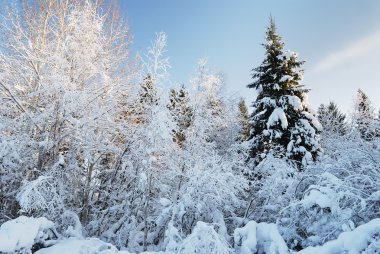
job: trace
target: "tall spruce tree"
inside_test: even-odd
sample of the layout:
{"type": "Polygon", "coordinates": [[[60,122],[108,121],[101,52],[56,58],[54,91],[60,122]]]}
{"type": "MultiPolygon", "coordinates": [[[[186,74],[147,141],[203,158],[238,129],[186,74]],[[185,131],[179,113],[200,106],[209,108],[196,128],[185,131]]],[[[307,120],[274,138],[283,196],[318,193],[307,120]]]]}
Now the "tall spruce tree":
{"type": "Polygon", "coordinates": [[[271,17],[270,23],[266,33],[266,43],[263,45],[266,51],[264,60],[260,66],[253,69],[252,77],[254,81],[247,87],[256,89],[257,97],[253,104],[253,111],[250,117],[251,126],[250,145],[250,155],[254,162],[254,165],[260,162],[269,152],[278,157],[286,158],[290,161],[295,162],[298,167],[301,168],[316,159],[321,150],[318,140],[321,126],[310,107],[307,100],[307,94],[308,90],[300,83],[303,76],[303,71],[301,67],[304,62],[298,60],[296,53],[288,53],[284,51],[284,44],[281,37],[276,33],[276,25],[271,17]]]}
{"type": "Polygon", "coordinates": [[[321,123],[323,128],[323,132],[329,135],[333,134],[344,135],[347,133],[347,125],[345,121],[346,120],[346,116],[339,110],[336,104],[332,100],[327,106],[323,104],[322,103],[318,109],[318,119],[320,123],[321,123]]]}

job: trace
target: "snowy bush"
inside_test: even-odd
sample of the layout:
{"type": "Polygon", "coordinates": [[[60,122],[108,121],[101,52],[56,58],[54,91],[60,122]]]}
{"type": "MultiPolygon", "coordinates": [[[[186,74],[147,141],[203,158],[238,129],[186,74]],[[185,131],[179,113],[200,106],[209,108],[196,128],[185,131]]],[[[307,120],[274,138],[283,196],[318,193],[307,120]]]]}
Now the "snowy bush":
{"type": "Polygon", "coordinates": [[[39,218],[32,218],[21,216],[16,219],[12,220],[6,222],[0,226],[0,252],[19,253],[31,253],[33,245],[38,244],[45,246],[46,244],[46,240],[55,236],[54,229],[54,223],[50,221],[43,217],[39,218]]]}
{"type": "Polygon", "coordinates": [[[372,254],[379,253],[380,249],[380,242],[379,238],[380,232],[380,219],[375,219],[365,224],[360,226],[353,230],[353,231],[341,233],[336,240],[330,241],[321,246],[313,247],[309,247],[299,252],[301,254],[312,254],[316,253],[321,254],[356,253],[368,253],[372,254]]]}
{"type": "Polygon", "coordinates": [[[232,249],[224,238],[224,237],[218,234],[215,230],[212,224],[210,225],[206,223],[199,221],[194,228],[192,233],[185,238],[178,249],[177,253],[184,254],[192,253],[209,254],[227,254],[234,253],[232,249]]]}
{"type": "MultiPolygon", "coordinates": [[[[0,208],[0,223],[11,217],[14,214],[16,214],[19,208],[18,204],[16,200],[16,195],[19,188],[22,182],[23,178],[23,173],[20,169],[23,161],[20,157],[20,151],[22,146],[25,145],[22,140],[17,141],[7,137],[3,133],[5,132],[1,128],[1,123],[0,126],[0,208]]],[[[4,121],[3,120],[0,115],[0,122],[4,121]]]]}
{"type": "Polygon", "coordinates": [[[360,207],[361,202],[345,190],[341,188],[341,183],[336,177],[328,173],[324,173],[320,177],[314,176],[317,180],[316,184],[311,184],[303,193],[303,198],[299,201],[295,200],[281,212],[286,215],[280,219],[281,231],[290,245],[294,247],[299,243],[304,247],[312,245],[322,244],[327,241],[336,238],[345,226],[349,229],[353,227],[351,219],[356,208],[358,213],[364,207],[360,207]],[[342,203],[348,199],[351,203],[350,207],[342,203]]]}
{"type": "Polygon", "coordinates": [[[174,208],[174,224],[185,234],[192,231],[193,226],[199,221],[218,223],[220,228],[225,228],[223,216],[234,216],[234,212],[237,208],[242,207],[242,201],[240,198],[243,192],[245,181],[240,175],[234,175],[226,162],[222,160],[219,156],[215,155],[202,163],[198,163],[194,164],[194,168],[188,170],[185,175],[187,181],[183,184],[177,204],[174,208]]]}
{"type": "Polygon", "coordinates": [[[60,217],[59,225],[59,229],[61,229],[62,233],[63,236],[68,237],[76,237],[80,238],[83,237],[83,229],[80,221],[78,215],[71,211],[65,211],[60,217]]]}
{"type": "Polygon", "coordinates": [[[379,198],[378,191],[380,187],[379,178],[379,152],[376,139],[369,143],[362,141],[353,133],[342,139],[335,136],[333,140],[326,140],[325,145],[331,146],[319,163],[308,169],[296,189],[296,199],[286,208],[282,212],[279,222],[281,226],[281,231],[288,243],[294,247],[299,244],[304,247],[321,244],[335,238],[342,232],[352,230],[357,226],[379,217],[379,198]]]}
{"type": "Polygon", "coordinates": [[[40,215],[46,215],[52,217],[58,217],[63,210],[63,201],[61,196],[57,192],[55,179],[51,177],[41,176],[35,180],[31,181],[24,181],[23,185],[20,190],[17,196],[18,201],[22,210],[21,211],[25,213],[30,213],[40,215]]]}
{"type": "Polygon", "coordinates": [[[241,254],[268,253],[266,254],[286,254],[290,253],[286,244],[277,229],[276,224],[258,223],[254,221],[249,221],[244,227],[235,229],[234,234],[234,241],[235,245],[236,253],[241,254]]]}
{"type": "Polygon", "coordinates": [[[299,180],[299,175],[301,174],[298,170],[283,159],[275,158],[269,153],[264,160],[263,160],[255,167],[253,172],[256,176],[255,180],[252,181],[250,192],[251,193],[250,200],[250,204],[246,212],[246,217],[259,222],[276,222],[279,212],[295,199],[295,189],[299,180]]]}

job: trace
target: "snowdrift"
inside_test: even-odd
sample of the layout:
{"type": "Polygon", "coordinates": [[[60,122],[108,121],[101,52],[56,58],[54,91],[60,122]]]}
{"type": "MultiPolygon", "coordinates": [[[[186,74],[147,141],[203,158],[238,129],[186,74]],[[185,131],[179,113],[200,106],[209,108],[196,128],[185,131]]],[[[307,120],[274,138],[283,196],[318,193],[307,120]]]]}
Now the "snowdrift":
{"type": "MultiPolygon", "coordinates": [[[[261,223],[250,221],[243,227],[235,229],[233,239],[233,246],[230,246],[226,240],[214,230],[213,225],[202,222],[198,222],[193,231],[194,232],[177,244],[174,249],[172,244],[170,250],[163,252],[143,252],[147,254],[159,253],[164,254],[177,253],[188,254],[197,253],[214,254],[226,253],[249,254],[261,253],[270,254],[289,254],[293,253],[306,254],[331,254],[348,253],[353,254],[358,253],[379,253],[380,249],[380,217],[360,226],[353,230],[348,232],[344,232],[335,240],[330,241],[321,246],[309,247],[298,252],[294,252],[288,249],[275,224],[261,223]]],[[[91,254],[95,253],[100,254],[132,254],[124,250],[120,251],[114,246],[99,239],[95,238],[72,237],[68,238],[63,237],[56,232],[54,228],[54,223],[44,218],[31,218],[23,216],[16,219],[11,220],[0,226],[0,253],[31,253],[32,251],[37,254],[91,254]],[[36,245],[38,246],[37,252],[36,245]]]]}
{"type": "Polygon", "coordinates": [[[313,247],[309,247],[299,252],[301,254],[331,254],[348,253],[352,254],[361,253],[380,253],[380,219],[378,218],[358,227],[352,231],[346,232],[341,233],[337,239],[327,242],[322,246],[313,247]]]}
{"type": "Polygon", "coordinates": [[[25,250],[32,250],[33,245],[41,243],[42,244],[50,236],[48,231],[52,229],[55,224],[45,218],[30,218],[23,216],[20,217],[9,221],[1,225],[0,230],[0,253],[5,252],[13,253],[14,252],[21,252],[25,250]]]}

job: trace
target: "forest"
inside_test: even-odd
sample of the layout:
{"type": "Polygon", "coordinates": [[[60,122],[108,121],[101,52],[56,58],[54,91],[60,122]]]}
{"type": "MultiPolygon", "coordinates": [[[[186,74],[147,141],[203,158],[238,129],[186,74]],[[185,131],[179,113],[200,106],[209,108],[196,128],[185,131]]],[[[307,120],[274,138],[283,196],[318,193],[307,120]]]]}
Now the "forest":
{"type": "Polygon", "coordinates": [[[131,50],[132,36],[129,25],[118,13],[117,7],[98,1],[52,0],[30,0],[3,7],[7,14],[0,20],[0,253],[70,253],[74,254],[147,253],[233,253],[246,254],[263,253],[274,254],[297,253],[380,253],[380,117],[366,93],[358,88],[352,115],[344,114],[334,100],[313,110],[308,101],[308,88],[302,83],[304,61],[299,59],[297,53],[288,51],[273,19],[269,19],[263,44],[265,53],[259,66],[252,66],[250,87],[257,95],[249,101],[230,95],[223,90],[224,80],[220,74],[213,72],[206,59],[200,59],[192,78],[185,83],[168,88],[171,66],[166,49],[168,38],[164,31],[152,36],[153,42],[147,50],[133,55],[131,50]]]}

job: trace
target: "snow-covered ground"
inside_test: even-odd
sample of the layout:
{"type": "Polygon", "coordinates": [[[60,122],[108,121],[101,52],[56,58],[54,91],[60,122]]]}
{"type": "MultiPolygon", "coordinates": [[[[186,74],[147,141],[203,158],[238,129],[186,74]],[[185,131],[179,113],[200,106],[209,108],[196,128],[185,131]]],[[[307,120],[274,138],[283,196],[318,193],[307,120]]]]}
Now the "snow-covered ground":
{"type": "MultiPolygon", "coordinates": [[[[54,223],[44,218],[31,218],[23,216],[16,219],[11,220],[1,225],[0,230],[0,253],[30,253],[33,248],[33,253],[40,254],[129,254],[127,250],[119,250],[113,245],[100,240],[96,238],[72,237],[63,237],[57,233],[54,227],[54,223]]],[[[275,224],[257,223],[254,221],[249,221],[244,227],[235,229],[234,236],[234,246],[230,246],[217,232],[215,232],[212,226],[202,222],[198,222],[194,229],[193,233],[182,241],[175,244],[169,244],[166,252],[143,252],[147,254],[159,253],[163,254],[178,253],[188,254],[197,253],[213,253],[217,254],[228,253],[251,254],[257,253],[276,254],[284,254],[297,253],[288,249],[275,224]]],[[[300,254],[331,254],[348,253],[352,254],[367,253],[379,253],[380,249],[380,219],[374,219],[366,224],[362,225],[351,231],[344,232],[335,240],[330,241],[321,246],[309,247],[298,252],[300,254]]]]}

